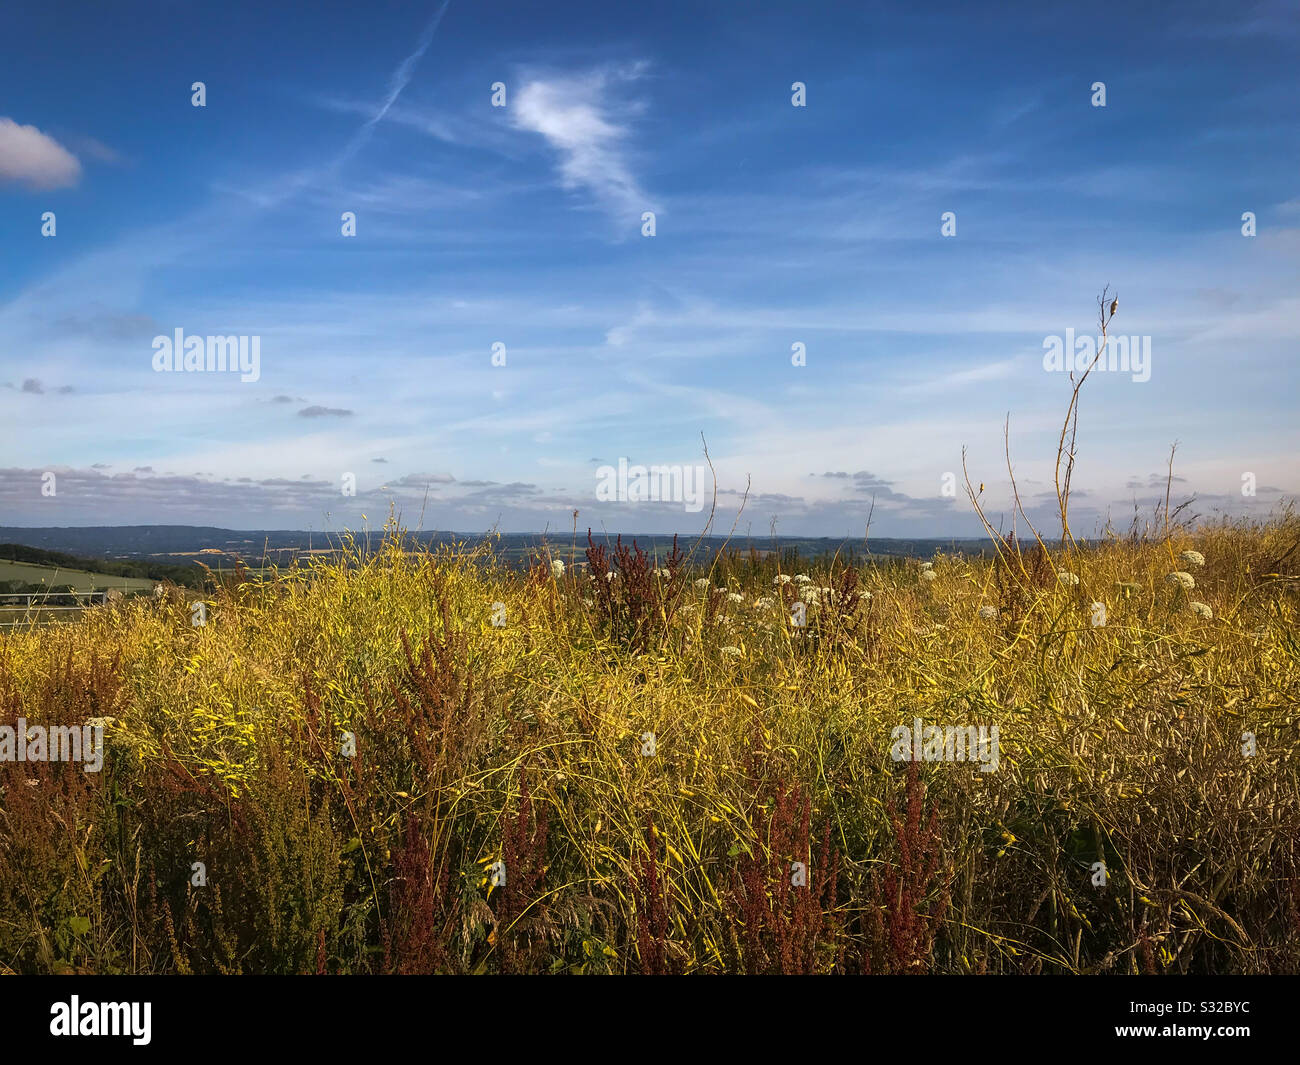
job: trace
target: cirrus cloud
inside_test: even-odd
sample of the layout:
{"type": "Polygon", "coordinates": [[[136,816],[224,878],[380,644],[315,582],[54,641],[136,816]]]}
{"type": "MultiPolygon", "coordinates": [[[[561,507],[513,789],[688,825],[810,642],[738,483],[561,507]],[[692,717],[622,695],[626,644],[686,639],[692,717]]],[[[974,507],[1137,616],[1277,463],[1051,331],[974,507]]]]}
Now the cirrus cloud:
{"type": "Polygon", "coordinates": [[[605,210],[617,217],[637,216],[651,205],[629,165],[624,145],[631,133],[626,118],[642,109],[634,103],[620,109],[612,97],[613,87],[640,79],[646,64],[637,63],[624,67],[607,66],[574,76],[528,76],[517,96],[512,116],[515,127],[540,134],[559,155],[560,180],[566,189],[587,189],[605,210]]]}

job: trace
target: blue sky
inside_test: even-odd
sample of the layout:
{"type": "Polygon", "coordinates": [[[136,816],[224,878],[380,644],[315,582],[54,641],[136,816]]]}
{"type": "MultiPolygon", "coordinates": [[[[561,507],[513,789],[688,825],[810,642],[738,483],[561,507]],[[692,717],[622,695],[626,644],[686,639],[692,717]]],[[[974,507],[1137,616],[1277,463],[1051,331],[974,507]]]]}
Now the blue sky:
{"type": "Polygon", "coordinates": [[[1169,445],[1179,440],[1174,498],[1197,495],[1197,511],[1264,514],[1300,489],[1296,346],[1300,323],[1300,17],[1294,3],[1092,5],[407,3],[129,3],[7,5],[0,20],[0,525],[187,523],[246,528],[354,528],[382,523],[392,501],[411,527],[521,531],[602,525],[611,531],[697,531],[705,517],[678,504],[597,500],[601,464],[700,465],[704,437],[718,480],[718,531],[738,520],[741,534],[861,535],[873,502],[872,535],[960,535],[979,531],[968,500],[943,495],[945,473],[961,474],[962,447],[993,521],[1011,522],[1002,426],[1009,412],[1015,473],[1030,516],[1052,532],[1052,465],[1071,384],[1043,366],[1045,338],[1095,330],[1097,296],[1106,284],[1122,301],[1111,332],[1150,338],[1149,377],[1095,372],[1083,388],[1075,529],[1127,520],[1162,496],[1169,445]],[[155,372],[153,339],[183,333],[260,337],[260,376],[155,372]],[[191,106],[193,82],[205,83],[206,107],[191,106]],[[792,106],[792,83],[806,84],[806,107],[792,106]],[[356,236],[340,233],[345,211],[356,213],[356,236]]]}

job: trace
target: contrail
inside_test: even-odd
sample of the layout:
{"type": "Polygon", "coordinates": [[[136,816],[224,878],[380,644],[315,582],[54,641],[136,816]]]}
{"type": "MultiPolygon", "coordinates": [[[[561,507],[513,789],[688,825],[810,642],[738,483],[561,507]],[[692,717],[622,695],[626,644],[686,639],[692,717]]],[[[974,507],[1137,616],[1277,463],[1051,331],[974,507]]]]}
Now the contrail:
{"type": "Polygon", "coordinates": [[[335,171],[354,156],[366,142],[375,127],[386,115],[409,83],[418,65],[430,46],[440,23],[451,1],[445,0],[422,33],[415,51],[403,61],[391,77],[388,95],[376,113],[363,124],[337,159],[331,164],[330,171],[335,171]]]}
{"type": "Polygon", "coordinates": [[[431,44],[437,29],[451,0],[444,0],[442,6],[430,22],[421,36],[418,47],[398,68],[391,79],[389,95],[378,112],[368,121],[363,129],[369,129],[382,120],[408,84],[416,68],[431,44]]]}

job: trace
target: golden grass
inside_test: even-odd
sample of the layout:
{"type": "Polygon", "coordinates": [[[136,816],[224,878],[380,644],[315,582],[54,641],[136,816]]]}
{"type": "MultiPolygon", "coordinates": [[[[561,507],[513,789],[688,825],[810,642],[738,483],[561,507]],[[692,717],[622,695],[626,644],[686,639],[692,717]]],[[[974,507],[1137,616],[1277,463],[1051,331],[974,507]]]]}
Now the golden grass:
{"type": "MultiPolygon", "coordinates": [[[[416,971],[723,971],[790,968],[776,945],[755,960],[755,900],[738,887],[746,861],[759,860],[771,894],[790,862],[835,863],[837,884],[805,952],[817,972],[919,968],[947,972],[1295,971],[1300,963],[1300,748],[1294,555],[1270,569],[1300,537],[1300,521],[1287,511],[1266,524],[1220,523],[1161,542],[1117,540],[1054,558],[1048,578],[1031,583],[986,559],[938,557],[928,582],[915,562],[859,568],[870,601],[832,625],[833,604],[811,609],[808,630],[792,629],[774,584],[776,560],[732,560],[704,577],[744,599],[712,604],[687,573],[678,602],[661,604],[666,627],[642,655],[610,639],[581,572],[517,574],[494,565],[487,545],[423,554],[392,533],[382,548],[209,590],[206,625],[194,627],[185,590],[90,611],[78,623],[0,636],[0,721],[66,722],[111,715],[105,772],[74,785],[54,767],[0,765],[0,963],[22,971],[416,971]],[[942,859],[911,902],[885,893],[883,872],[905,870],[920,828],[890,821],[889,805],[923,804],[890,754],[890,729],[919,717],[928,725],[998,725],[999,771],[961,763],[922,763],[925,811],[935,814],[942,859]],[[507,826],[522,817],[536,873],[535,897],[512,900],[490,882],[507,826]],[[807,797],[812,816],[799,853],[769,853],[769,826],[780,791],[807,797]],[[667,931],[650,929],[642,876],[653,852],[667,931]],[[919,960],[889,941],[908,921],[935,926],[919,960]],[[1190,593],[1165,582],[1187,548],[1205,556],[1190,593]],[[208,864],[208,887],[189,884],[191,860],[208,864]],[[357,758],[339,756],[342,732],[356,734],[357,758]],[[1093,601],[1107,606],[1105,627],[1091,625],[1093,601]],[[1096,861],[1106,862],[1107,886],[1092,884],[1096,861]],[[1055,580],[1056,567],[1078,575],[1077,587],[1055,580]],[[1243,756],[1243,732],[1255,734],[1256,754],[1243,756]]],[[[835,586],[841,572],[810,572],[815,586],[835,586]]]]}

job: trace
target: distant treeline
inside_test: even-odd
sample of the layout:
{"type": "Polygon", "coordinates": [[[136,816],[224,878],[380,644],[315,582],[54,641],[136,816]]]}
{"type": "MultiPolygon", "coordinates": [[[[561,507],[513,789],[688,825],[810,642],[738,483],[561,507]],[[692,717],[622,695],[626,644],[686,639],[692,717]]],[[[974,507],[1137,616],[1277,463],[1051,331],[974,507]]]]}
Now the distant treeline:
{"type": "MultiPolygon", "coordinates": [[[[109,560],[79,557],[62,552],[9,543],[0,545],[0,561],[10,561],[69,569],[120,577],[172,582],[176,584],[196,588],[202,588],[205,574],[198,566],[184,566],[146,561],[109,560]]],[[[26,591],[32,589],[22,588],[14,591],[26,591]]]]}

